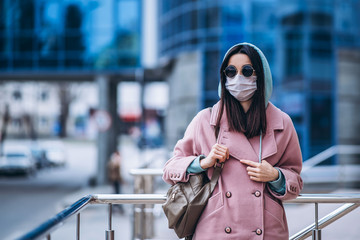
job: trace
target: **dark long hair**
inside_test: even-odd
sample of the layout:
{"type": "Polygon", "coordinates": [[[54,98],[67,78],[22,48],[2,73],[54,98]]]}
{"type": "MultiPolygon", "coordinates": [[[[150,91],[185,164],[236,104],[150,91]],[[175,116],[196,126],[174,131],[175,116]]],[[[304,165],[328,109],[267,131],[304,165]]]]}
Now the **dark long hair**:
{"type": "Polygon", "coordinates": [[[225,108],[230,131],[243,132],[247,138],[251,138],[260,135],[261,133],[266,134],[266,130],[267,126],[266,121],[265,92],[264,72],[261,59],[257,51],[249,45],[241,45],[240,46],[234,47],[226,56],[220,68],[221,90],[220,109],[217,118],[215,129],[217,135],[219,132],[221,118],[225,108]],[[257,89],[252,98],[252,102],[250,108],[246,113],[238,100],[231,95],[225,86],[226,78],[223,70],[228,66],[229,58],[235,54],[241,54],[239,53],[245,54],[248,56],[257,75],[257,89]]]}

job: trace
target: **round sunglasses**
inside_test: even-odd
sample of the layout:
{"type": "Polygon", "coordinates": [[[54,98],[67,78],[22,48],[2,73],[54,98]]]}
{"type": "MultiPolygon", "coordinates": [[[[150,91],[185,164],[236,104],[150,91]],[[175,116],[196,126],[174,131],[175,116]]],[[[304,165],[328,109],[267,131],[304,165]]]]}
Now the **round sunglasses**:
{"type": "MultiPolygon", "coordinates": [[[[234,78],[238,72],[238,70],[235,66],[231,65],[230,65],[225,68],[224,73],[227,77],[232,78],[234,78]]],[[[245,77],[249,77],[253,75],[254,71],[255,71],[251,65],[243,65],[241,69],[241,74],[245,77]]]]}

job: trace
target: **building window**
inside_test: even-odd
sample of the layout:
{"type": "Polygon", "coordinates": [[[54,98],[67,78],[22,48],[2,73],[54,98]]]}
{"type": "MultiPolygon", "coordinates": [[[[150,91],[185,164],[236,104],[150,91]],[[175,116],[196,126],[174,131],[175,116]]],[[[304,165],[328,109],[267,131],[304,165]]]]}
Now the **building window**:
{"type": "Polygon", "coordinates": [[[332,55],[332,39],[331,32],[323,32],[318,31],[311,33],[311,46],[310,53],[311,57],[320,58],[326,58],[330,59],[332,55]]]}
{"type": "Polygon", "coordinates": [[[319,13],[312,13],[310,16],[310,22],[312,26],[329,27],[333,26],[332,25],[332,20],[333,22],[332,16],[328,15],[329,14],[319,13]]]}
{"type": "Polygon", "coordinates": [[[299,26],[303,25],[305,18],[304,13],[300,12],[299,12],[287,16],[282,19],[282,25],[285,26],[293,26],[291,27],[299,26]]]}
{"type": "Polygon", "coordinates": [[[286,76],[289,77],[301,77],[303,72],[303,57],[302,40],[303,36],[302,33],[292,32],[289,32],[285,33],[285,66],[286,76]]]}
{"type": "Polygon", "coordinates": [[[310,132],[312,144],[310,145],[325,145],[327,146],[331,144],[332,140],[332,129],[333,123],[332,125],[333,119],[332,121],[333,103],[331,97],[325,96],[314,95],[311,97],[310,104],[311,118],[311,122],[310,126],[311,126],[310,132]]]}
{"type": "Polygon", "coordinates": [[[219,27],[220,23],[220,13],[219,8],[215,7],[210,7],[212,8],[208,8],[204,9],[204,23],[205,23],[204,27],[208,29],[212,28],[216,28],[219,27]]]}
{"type": "Polygon", "coordinates": [[[49,94],[47,90],[42,90],[39,95],[39,100],[43,101],[44,102],[48,100],[49,98],[49,94]]]}
{"type": "Polygon", "coordinates": [[[14,100],[18,101],[22,100],[22,94],[20,90],[14,90],[12,95],[14,100]]]}

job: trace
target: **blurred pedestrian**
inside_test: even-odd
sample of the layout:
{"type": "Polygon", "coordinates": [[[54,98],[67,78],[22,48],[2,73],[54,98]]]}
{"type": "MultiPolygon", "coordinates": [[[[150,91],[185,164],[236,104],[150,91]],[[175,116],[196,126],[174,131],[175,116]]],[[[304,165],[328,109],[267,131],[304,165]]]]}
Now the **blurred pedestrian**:
{"type": "Polygon", "coordinates": [[[288,226],[282,201],[296,198],[302,189],[303,184],[300,175],[302,164],[302,157],[298,137],[290,117],[272,104],[269,100],[272,90],[272,78],[268,63],[264,55],[256,46],[246,43],[242,43],[231,47],[225,55],[220,68],[219,101],[210,109],[205,109],[198,113],[188,127],[183,137],[175,146],[174,155],[165,165],[163,178],[167,183],[174,184],[178,182],[185,182],[189,180],[189,175],[206,171],[210,179],[214,171],[214,164],[222,163],[223,168],[215,188],[198,222],[192,240],[231,239],[251,239],[284,240],[289,239],[288,226]]]}
{"type": "MultiPolygon", "coordinates": [[[[121,187],[123,180],[121,174],[121,157],[120,153],[117,149],[111,156],[109,161],[108,164],[108,176],[113,186],[113,190],[115,194],[120,194],[121,192],[121,187]]],[[[114,205],[114,209],[115,208],[119,210],[122,215],[124,212],[122,205],[114,205]]]]}
{"type": "Polygon", "coordinates": [[[7,134],[7,126],[10,120],[10,117],[9,106],[7,103],[5,106],[5,111],[2,120],[2,124],[0,132],[0,156],[4,155],[3,154],[3,150],[4,142],[6,138],[7,134]]]}

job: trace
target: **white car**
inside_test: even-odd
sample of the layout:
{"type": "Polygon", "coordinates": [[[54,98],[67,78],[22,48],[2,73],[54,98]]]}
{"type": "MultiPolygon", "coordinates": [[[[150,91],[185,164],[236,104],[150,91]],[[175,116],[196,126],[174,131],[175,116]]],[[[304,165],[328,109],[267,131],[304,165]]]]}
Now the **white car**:
{"type": "Polygon", "coordinates": [[[0,173],[11,174],[24,174],[28,175],[30,174],[34,174],[36,170],[36,163],[31,153],[30,149],[26,148],[19,147],[15,148],[5,149],[3,154],[0,158],[0,173]]]}
{"type": "Polygon", "coordinates": [[[57,167],[66,165],[66,157],[65,150],[61,147],[46,147],[44,148],[45,154],[45,158],[49,166],[55,166],[57,167]]]}

